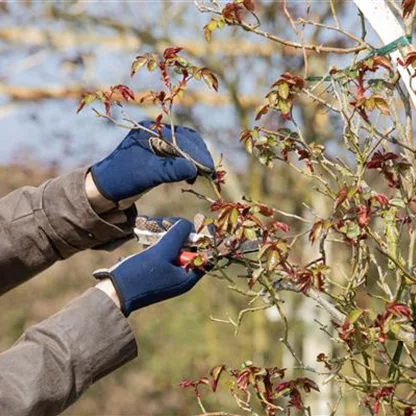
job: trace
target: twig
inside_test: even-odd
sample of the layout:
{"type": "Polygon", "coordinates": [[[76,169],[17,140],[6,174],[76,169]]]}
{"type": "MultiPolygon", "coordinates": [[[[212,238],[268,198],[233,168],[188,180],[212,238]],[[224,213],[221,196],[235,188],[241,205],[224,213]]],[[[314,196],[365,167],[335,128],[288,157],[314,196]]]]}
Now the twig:
{"type": "Polygon", "coordinates": [[[142,130],[156,137],[160,137],[158,133],[139,124],[131,120],[125,119],[125,121],[129,121],[129,122],[133,123],[133,127],[129,125],[121,124],[111,117],[105,114],[101,113],[93,107],[92,110],[96,115],[98,117],[103,118],[111,122],[117,126],[118,127],[130,130],[142,130]]]}
{"type": "Polygon", "coordinates": [[[223,199],[216,184],[215,183],[212,179],[207,177],[208,180],[213,189],[216,196],[217,200],[221,200],[223,199]]]}
{"type": "Polygon", "coordinates": [[[201,398],[198,394],[197,396],[197,400],[198,404],[201,409],[201,411],[205,414],[206,414],[206,410],[203,405],[202,402],[201,398]]]}
{"type": "Polygon", "coordinates": [[[274,208],[274,211],[279,214],[286,217],[296,219],[300,221],[308,224],[312,224],[313,221],[308,220],[297,215],[296,214],[288,213],[284,211],[274,208]]]}
{"type": "Polygon", "coordinates": [[[338,19],[334,2],[334,0],[330,0],[330,6],[332,15],[337,26],[336,27],[338,30],[340,27],[340,25],[338,19]]]}
{"type": "Polygon", "coordinates": [[[243,319],[246,314],[248,313],[252,313],[264,310],[266,310],[272,307],[274,305],[265,305],[260,307],[250,308],[244,309],[240,311],[238,316],[236,328],[235,333],[235,335],[237,335],[243,319]]]}
{"type": "Polygon", "coordinates": [[[309,90],[305,89],[303,89],[302,92],[314,100],[320,103],[326,107],[330,110],[334,112],[339,114],[340,112],[340,110],[334,107],[328,103],[323,99],[310,92],[309,90]]]}
{"type": "MultiPolygon", "coordinates": [[[[304,24],[311,25],[318,27],[323,28],[330,30],[336,31],[342,34],[360,44],[364,46],[368,49],[372,49],[372,46],[368,44],[358,37],[348,32],[347,32],[339,27],[337,27],[321,23],[310,21],[301,18],[297,20],[300,24],[304,24]]],[[[331,4],[332,2],[334,0],[331,0],[331,4]]]]}
{"type": "MultiPolygon", "coordinates": [[[[301,31],[301,33],[297,30],[296,25],[287,7],[287,0],[283,0],[283,9],[284,13],[293,29],[296,35],[299,39],[301,45],[304,45],[304,31],[301,31]]],[[[302,52],[304,61],[304,77],[306,78],[308,74],[309,65],[308,64],[308,59],[307,55],[306,50],[303,46],[302,48],[302,52]]]]}
{"type": "Polygon", "coordinates": [[[189,193],[194,195],[198,198],[207,202],[210,204],[212,204],[216,202],[215,200],[208,197],[200,193],[195,191],[192,189],[181,189],[181,192],[184,193],[189,193]]]}

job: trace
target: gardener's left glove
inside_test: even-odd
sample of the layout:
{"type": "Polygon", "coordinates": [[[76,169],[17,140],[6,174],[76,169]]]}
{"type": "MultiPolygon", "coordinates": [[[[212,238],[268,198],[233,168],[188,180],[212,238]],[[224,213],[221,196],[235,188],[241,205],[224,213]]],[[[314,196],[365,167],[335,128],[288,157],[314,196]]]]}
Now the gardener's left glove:
{"type": "MultiPolygon", "coordinates": [[[[195,180],[198,174],[215,177],[215,166],[212,158],[201,136],[194,130],[179,126],[175,127],[175,135],[179,153],[172,145],[172,134],[171,127],[163,124],[162,133],[163,140],[145,130],[132,130],[112,153],[104,159],[92,166],[91,171],[95,184],[102,195],[112,201],[116,202],[138,196],[163,183],[168,183],[186,180],[191,182],[195,180]]],[[[141,125],[150,130],[155,123],[151,121],[143,121],[141,125]]]]}
{"type": "Polygon", "coordinates": [[[101,279],[110,278],[120,301],[122,311],[126,317],[132,312],[138,309],[182,294],[188,291],[200,280],[204,273],[202,269],[188,271],[175,263],[193,227],[192,223],[184,219],[180,219],[167,232],[157,244],[139,253],[125,259],[110,269],[105,269],[94,272],[95,277],[101,279]]]}

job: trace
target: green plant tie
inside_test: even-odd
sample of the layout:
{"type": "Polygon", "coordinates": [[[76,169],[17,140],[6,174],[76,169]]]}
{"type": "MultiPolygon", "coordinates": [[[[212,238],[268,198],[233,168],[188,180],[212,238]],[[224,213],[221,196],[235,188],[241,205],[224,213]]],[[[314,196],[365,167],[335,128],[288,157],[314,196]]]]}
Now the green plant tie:
{"type": "MultiPolygon", "coordinates": [[[[386,45],[380,48],[374,50],[367,54],[364,58],[359,61],[359,63],[364,61],[374,56],[384,56],[388,55],[402,47],[406,47],[407,46],[412,45],[411,40],[411,36],[405,35],[386,45]]],[[[306,81],[311,82],[327,81],[330,80],[330,76],[329,75],[325,76],[310,76],[306,77],[306,81]]],[[[352,69],[351,68],[347,68],[341,71],[343,72],[347,71],[352,69]]]]}

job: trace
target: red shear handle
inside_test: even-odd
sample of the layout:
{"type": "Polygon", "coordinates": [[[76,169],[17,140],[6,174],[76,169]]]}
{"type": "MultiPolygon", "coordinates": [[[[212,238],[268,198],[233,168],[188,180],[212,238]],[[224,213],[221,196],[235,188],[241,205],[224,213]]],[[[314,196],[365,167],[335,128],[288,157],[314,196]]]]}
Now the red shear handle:
{"type": "Polygon", "coordinates": [[[204,254],[192,252],[184,251],[182,251],[179,256],[177,260],[177,264],[182,267],[184,267],[191,262],[198,256],[202,256],[204,263],[207,261],[207,256],[204,254]]]}

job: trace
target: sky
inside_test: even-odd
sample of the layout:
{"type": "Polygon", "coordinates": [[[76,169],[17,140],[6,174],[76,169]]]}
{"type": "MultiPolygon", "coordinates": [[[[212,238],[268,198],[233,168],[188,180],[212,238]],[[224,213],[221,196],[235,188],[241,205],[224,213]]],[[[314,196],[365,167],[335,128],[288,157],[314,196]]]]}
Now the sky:
{"type": "MultiPolygon", "coordinates": [[[[76,115],[77,104],[75,100],[45,100],[34,103],[10,104],[7,98],[0,94],[0,125],[3,139],[0,143],[0,163],[7,163],[16,159],[31,158],[47,161],[60,160],[67,168],[99,159],[120,142],[126,132],[101,119],[96,118],[88,109],[76,115]]],[[[14,85],[31,86],[47,85],[51,87],[69,86],[75,84],[87,86],[95,84],[112,85],[123,83],[140,88],[154,85],[153,78],[142,75],[139,82],[129,80],[128,73],[131,62],[139,51],[126,49],[112,50],[92,44],[83,44],[57,51],[45,46],[10,45],[0,40],[0,80],[14,85]],[[78,69],[66,71],[64,62],[75,58],[80,54],[94,54],[95,62],[91,70],[86,72],[78,69]]],[[[169,34],[175,38],[204,40],[201,28],[207,21],[207,16],[199,13],[192,2],[172,2],[172,8],[163,9],[161,2],[148,1],[142,2],[128,2],[121,8],[119,2],[84,2],[73,5],[68,2],[54,2],[58,4],[69,4],[63,8],[70,11],[87,12],[92,15],[116,18],[141,29],[149,28],[157,37],[169,34]],[[182,20],[180,24],[174,24],[168,21],[179,14],[182,20]]],[[[224,107],[218,108],[199,105],[192,110],[193,117],[199,121],[207,138],[222,152],[231,153],[236,165],[244,163],[245,156],[236,140],[229,140],[229,136],[236,136],[240,129],[233,109],[224,107]],[[210,136],[215,129],[215,137],[210,136]]],[[[236,67],[240,71],[230,75],[239,78],[242,92],[264,94],[271,80],[285,70],[286,60],[277,56],[267,63],[256,61],[255,57],[242,59],[236,67]],[[264,81],[264,85],[248,81],[248,71],[264,81]]],[[[45,2],[35,2],[29,10],[18,3],[10,5],[13,12],[0,18],[0,30],[8,27],[19,28],[33,27],[52,31],[56,37],[69,24],[51,20],[45,16],[45,2]]],[[[84,33],[95,33],[103,36],[112,34],[112,30],[82,25],[72,27],[84,33]]],[[[155,115],[142,109],[132,109],[137,120],[155,115]]],[[[355,7],[343,23],[349,27],[355,19],[355,7]]],[[[339,67],[344,66],[345,58],[337,56],[332,61],[339,67]]],[[[215,34],[220,39],[228,34],[215,34]]],[[[263,42],[251,37],[252,41],[263,42]]]]}

